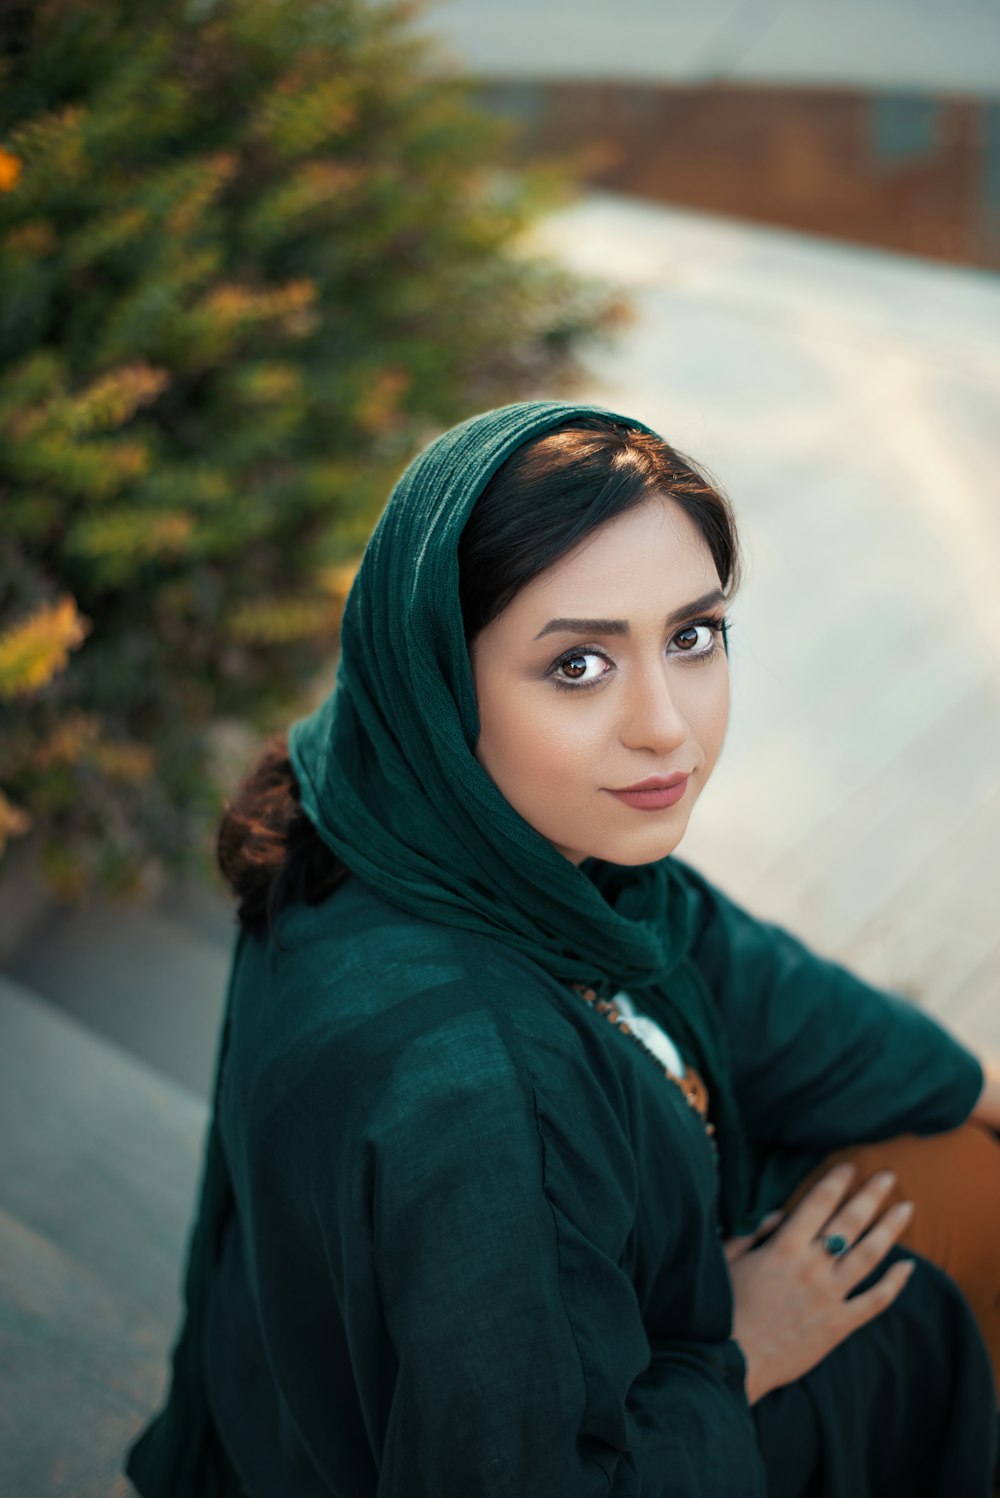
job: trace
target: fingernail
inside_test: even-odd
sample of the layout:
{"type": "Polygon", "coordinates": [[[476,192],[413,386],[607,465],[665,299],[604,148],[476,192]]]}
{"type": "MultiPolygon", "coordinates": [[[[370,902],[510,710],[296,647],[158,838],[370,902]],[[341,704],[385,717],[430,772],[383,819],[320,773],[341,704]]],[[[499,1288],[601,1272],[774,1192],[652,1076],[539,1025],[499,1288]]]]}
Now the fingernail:
{"type": "Polygon", "coordinates": [[[910,1216],[914,1209],[914,1203],[908,1200],[897,1204],[893,1210],[898,1217],[903,1218],[910,1216]]]}
{"type": "Polygon", "coordinates": [[[876,1186],[880,1189],[887,1188],[894,1184],[897,1178],[894,1172],[890,1170],[885,1170],[877,1173],[874,1179],[876,1186]]]}

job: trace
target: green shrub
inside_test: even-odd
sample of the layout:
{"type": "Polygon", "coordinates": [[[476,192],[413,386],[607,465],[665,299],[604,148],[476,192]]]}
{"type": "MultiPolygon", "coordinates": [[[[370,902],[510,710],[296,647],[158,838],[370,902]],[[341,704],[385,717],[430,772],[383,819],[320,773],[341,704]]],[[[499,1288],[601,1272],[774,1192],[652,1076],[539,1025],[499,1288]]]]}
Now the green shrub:
{"type": "Polygon", "coordinates": [[[261,733],[287,720],[334,651],[339,611],[358,555],[395,476],[432,432],[492,403],[546,390],[572,373],[575,348],[610,315],[599,293],[523,253],[523,232],[544,205],[551,179],[505,169],[505,129],[472,106],[460,82],[435,73],[434,53],[408,31],[408,8],[337,0],[37,0],[0,13],[0,844],[32,829],[52,884],[67,894],[97,878],[125,887],[154,859],[176,868],[202,856],[220,795],[213,773],[213,724],[244,720],[261,733]]]}

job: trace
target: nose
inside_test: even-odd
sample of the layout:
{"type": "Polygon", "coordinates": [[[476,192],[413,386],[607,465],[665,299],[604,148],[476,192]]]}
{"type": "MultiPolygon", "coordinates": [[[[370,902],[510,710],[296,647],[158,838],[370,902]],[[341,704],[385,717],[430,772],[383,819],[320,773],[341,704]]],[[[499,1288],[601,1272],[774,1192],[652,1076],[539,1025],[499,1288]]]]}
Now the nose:
{"type": "Polygon", "coordinates": [[[624,708],[620,734],[623,745],[628,748],[651,750],[661,757],[679,747],[688,738],[689,726],[671,688],[669,664],[661,660],[658,665],[637,671],[623,696],[624,708]]]}

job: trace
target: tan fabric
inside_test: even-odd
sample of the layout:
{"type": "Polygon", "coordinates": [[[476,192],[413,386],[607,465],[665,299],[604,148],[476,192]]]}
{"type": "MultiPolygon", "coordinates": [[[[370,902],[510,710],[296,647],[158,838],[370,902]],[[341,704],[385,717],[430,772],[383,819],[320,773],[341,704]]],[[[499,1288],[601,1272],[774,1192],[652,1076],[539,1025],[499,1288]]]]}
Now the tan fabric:
{"type": "Polygon", "coordinates": [[[910,1225],[898,1241],[941,1266],[961,1287],[975,1315],[992,1359],[996,1384],[1000,1391],[1000,1141],[992,1132],[973,1122],[957,1129],[928,1137],[907,1134],[879,1143],[846,1148],[833,1153],[796,1190],[785,1205],[791,1209],[821,1176],[840,1161],[852,1161],[857,1168],[852,1193],[882,1168],[896,1172],[897,1182],[885,1205],[906,1199],[914,1201],[915,1209],[910,1225]]]}

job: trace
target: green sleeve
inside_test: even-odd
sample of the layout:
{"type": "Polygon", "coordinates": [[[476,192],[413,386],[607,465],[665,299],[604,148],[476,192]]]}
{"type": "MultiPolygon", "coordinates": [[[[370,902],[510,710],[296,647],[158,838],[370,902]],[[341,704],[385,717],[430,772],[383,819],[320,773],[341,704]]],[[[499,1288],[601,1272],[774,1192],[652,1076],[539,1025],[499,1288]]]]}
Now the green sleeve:
{"type": "Polygon", "coordinates": [[[984,1075],[977,1059],[928,1014],[909,1000],[869,985],[833,961],[822,958],[782,928],[754,918],[687,865],[679,865],[694,895],[694,933],[691,953],[722,1010],[729,1042],[737,1100],[751,1143],[827,1151],[853,1143],[883,1139],[903,1133],[931,1134],[959,1126],[966,1119],[980,1093],[984,1075]]]}
{"type": "MultiPolygon", "coordinates": [[[[378,1488],[381,1498],[720,1498],[763,1498],[764,1477],[742,1384],[746,1365],[729,1335],[729,1290],[721,1286],[710,1338],[681,1335],[706,1246],[722,1265],[707,1191],[701,1224],[665,1223],[666,1269],[676,1266],[678,1335],[648,1339],[634,1282],[624,1267],[643,1192],[667,1204],[674,1194],[641,1170],[620,1109],[581,1059],[557,1046],[530,1057],[503,1023],[480,1018],[434,1032],[406,1049],[370,1133],[373,1180],[372,1245],[388,1348],[395,1358],[395,1384],[378,1488]]],[[[670,1170],[669,1144],[663,1142],[657,1169],[670,1170]]],[[[330,1219],[325,1228],[334,1240],[344,1227],[330,1219]]]]}

